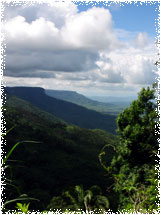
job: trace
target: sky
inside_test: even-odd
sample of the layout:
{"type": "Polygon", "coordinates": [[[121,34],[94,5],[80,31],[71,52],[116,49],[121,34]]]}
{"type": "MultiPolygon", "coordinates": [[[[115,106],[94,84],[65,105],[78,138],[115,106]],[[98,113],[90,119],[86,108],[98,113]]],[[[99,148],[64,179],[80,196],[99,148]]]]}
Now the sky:
{"type": "Polygon", "coordinates": [[[158,50],[155,45],[156,39],[158,35],[158,21],[159,5],[157,1],[150,3],[141,3],[141,2],[129,4],[124,2],[120,3],[114,3],[107,1],[98,3],[94,2],[90,4],[86,2],[58,2],[60,1],[49,4],[43,3],[44,4],[34,3],[32,5],[26,4],[10,4],[4,3],[4,13],[2,30],[5,34],[6,52],[5,63],[6,61],[3,77],[5,86],[33,86],[42,87],[46,89],[67,90],[76,91],[87,96],[135,96],[143,86],[145,87],[153,84],[158,76],[158,69],[154,64],[158,58],[157,54],[158,50]]]}

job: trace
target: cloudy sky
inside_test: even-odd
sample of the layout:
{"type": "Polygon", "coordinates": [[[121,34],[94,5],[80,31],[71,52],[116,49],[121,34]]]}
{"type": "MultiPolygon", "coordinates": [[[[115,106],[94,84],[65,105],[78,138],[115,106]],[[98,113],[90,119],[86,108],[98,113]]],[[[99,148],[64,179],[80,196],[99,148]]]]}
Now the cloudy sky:
{"type": "Polygon", "coordinates": [[[5,34],[6,52],[4,76],[5,85],[10,86],[37,86],[49,89],[74,90],[85,95],[91,96],[95,95],[106,96],[123,96],[136,95],[142,86],[150,85],[155,82],[157,75],[157,68],[153,65],[157,59],[157,50],[155,44],[157,35],[156,28],[158,28],[157,22],[159,5],[157,2],[153,3],[141,4],[111,3],[107,1],[106,3],[88,4],[79,2],[75,3],[63,3],[59,2],[51,4],[44,4],[35,3],[31,5],[27,4],[4,4],[4,15],[2,29],[5,34]]]}

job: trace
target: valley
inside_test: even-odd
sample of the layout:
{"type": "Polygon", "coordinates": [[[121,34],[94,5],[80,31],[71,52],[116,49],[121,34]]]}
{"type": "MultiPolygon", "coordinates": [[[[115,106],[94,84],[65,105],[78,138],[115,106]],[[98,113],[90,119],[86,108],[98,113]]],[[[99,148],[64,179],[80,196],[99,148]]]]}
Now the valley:
{"type": "MultiPolygon", "coordinates": [[[[98,128],[92,129],[81,128],[75,125],[70,124],[50,113],[43,110],[29,102],[30,96],[34,99],[33,95],[38,96],[38,92],[40,92],[40,98],[43,94],[43,89],[32,89],[32,94],[23,94],[22,88],[20,88],[21,98],[14,95],[20,95],[18,92],[12,91],[15,88],[6,88],[6,100],[3,113],[6,124],[6,130],[13,128],[6,136],[7,145],[3,147],[6,153],[19,141],[27,141],[19,146],[12,155],[10,159],[17,161],[12,168],[12,172],[15,185],[21,187],[22,192],[26,193],[34,198],[38,198],[44,205],[34,202],[32,204],[31,209],[44,210],[47,206],[54,195],[58,195],[65,189],[71,186],[82,184],[87,190],[87,188],[96,184],[100,186],[104,191],[111,182],[107,177],[103,177],[104,173],[99,161],[98,156],[103,146],[109,143],[115,145],[117,142],[117,138],[112,134],[98,128]],[[35,141],[38,143],[30,143],[30,141],[35,141]]],[[[16,190],[13,190],[11,195],[10,188],[6,195],[10,194],[12,198],[16,198],[16,190]]],[[[111,157],[106,161],[110,163],[111,157]]],[[[7,176],[10,172],[6,172],[7,176]]],[[[9,208],[12,208],[12,203],[9,208]]]]}
{"type": "Polygon", "coordinates": [[[43,88],[25,87],[6,87],[6,91],[9,93],[29,102],[39,108],[57,117],[62,119],[67,122],[67,123],[76,125],[82,127],[82,128],[97,129],[97,128],[105,130],[111,133],[115,134],[116,126],[116,116],[114,116],[97,112],[98,111],[91,110],[76,104],[62,100],[51,97],[45,94],[45,90],[43,88]]]}
{"type": "MultiPolygon", "coordinates": [[[[90,210],[88,203],[90,197],[91,207],[99,213],[100,209],[104,211],[110,209],[115,212],[119,209],[119,204],[124,204],[129,201],[126,197],[127,194],[135,197],[135,194],[126,192],[121,200],[120,196],[124,195],[125,180],[129,190],[131,181],[131,177],[143,177],[148,181],[144,184],[140,178],[138,178],[139,185],[138,189],[142,189],[142,186],[146,186],[145,194],[149,199],[151,196],[151,189],[153,190],[156,185],[155,181],[156,177],[154,174],[155,154],[158,148],[157,137],[153,138],[149,132],[149,128],[154,133],[156,128],[155,121],[151,121],[152,125],[150,125],[148,116],[149,112],[156,119],[153,91],[148,88],[141,91],[138,100],[132,102],[131,106],[120,113],[118,117],[111,115],[95,111],[82,106],[46,95],[45,89],[36,87],[5,87],[4,92],[6,99],[3,100],[2,112],[4,117],[3,122],[6,126],[7,133],[3,139],[7,142],[2,146],[6,156],[10,153],[9,158],[5,167],[5,179],[12,183],[6,183],[5,189],[6,203],[5,212],[15,208],[15,201],[29,202],[30,206],[30,211],[42,211],[58,209],[63,211],[70,210],[77,211],[79,207],[83,210],[90,210]],[[116,136],[116,123],[118,128],[116,136]],[[128,140],[129,146],[124,140],[128,140]],[[26,200],[22,200],[24,195],[26,200]],[[146,111],[143,117],[143,111],[146,111]],[[151,142],[155,143],[151,146],[151,142]],[[124,187],[122,191],[122,183],[124,187]],[[121,185],[119,180],[122,180],[121,185]],[[132,140],[132,147],[130,144],[132,140]],[[19,144],[17,148],[14,147],[19,144]]],[[[93,107],[96,107],[97,101],[88,100],[90,104],[93,102],[93,107]]],[[[145,198],[145,205],[142,203],[145,208],[149,207],[145,198]]],[[[152,200],[149,201],[152,207],[156,207],[152,200]]],[[[138,183],[133,182],[136,188],[138,183]]],[[[129,202],[130,206],[133,207],[133,203],[129,202]]],[[[85,105],[86,98],[83,99],[85,105]]],[[[157,196],[154,201],[158,201],[157,196]]],[[[156,196],[157,191],[153,194],[156,196]]]]}
{"type": "MultiPolygon", "coordinates": [[[[91,99],[85,96],[74,91],[53,90],[45,90],[45,93],[50,96],[54,98],[60,99],[66,101],[82,106],[91,110],[93,110],[110,115],[112,115],[117,116],[123,109],[129,105],[131,104],[129,103],[124,103],[124,102],[116,104],[112,101],[108,102],[108,97],[105,101],[107,102],[99,101],[99,97],[94,97],[94,99],[91,99]]],[[[115,100],[116,102],[116,99],[115,100]]]]}

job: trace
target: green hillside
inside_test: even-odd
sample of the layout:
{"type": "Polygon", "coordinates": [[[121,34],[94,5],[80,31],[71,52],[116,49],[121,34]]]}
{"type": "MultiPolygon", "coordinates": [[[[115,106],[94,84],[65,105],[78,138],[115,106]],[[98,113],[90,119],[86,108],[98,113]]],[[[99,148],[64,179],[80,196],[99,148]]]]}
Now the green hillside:
{"type": "Polygon", "coordinates": [[[45,90],[45,93],[50,96],[55,98],[70,102],[74,103],[75,104],[80,105],[86,108],[100,112],[107,113],[105,114],[117,115],[124,109],[118,105],[117,105],[110,103],[99,102],[95,100],[90,99],[74,91],[55,90],[45,90]]]}
{"type": "Polygon", "coordinates": [[[6,91],[11,94],[16,96],[29,102],[43,110],[57,117],[62,119],[68,123],[79,126],[79,127],[93,129],[101,129],[105,130],[114,134],[116,129],[116,117],[111,115],[102,114],[98,112],[91,110],[75,104],[58,99],[48,96],[45,94],[45,90],[43,88],[29,87],[6,87],[6,91]]]}
{"type": "Polygon", "coordinates": [[[155,93],[154,85],[153,89],[147,88],[143,88],[138,95],[138,99],[132,102],[131,106],[123,111],[117,118],[117,123],[119,134],[119,138],[105,131],[98,129],[87,129],[65,123],[52,115],[43,111],[27,102],[7,94],[7,100],[3,107],[3,113],[6,124],[7,135],[4,136],[7,144],[3,144],[3,151],[6,152],[2,158],[2,166],[5,170],[5,193],[3,189],[3,201],[8,203],[2,211],[7,213],[9,209],[14,210],[17,201],[21,201],[20,206],[28,207],[28,201],[30,205],[29,211],[35,210],[38,211],[60,209],[64,212],[66,208],[76,211],[80,208],[84,211],[92,211],[92,208],[96,208],[97,212],[101,207],[105,212],[110,208],[114,212],[119,211],[124,212],[126,208],[130,212],[146,212],[153,213],[159,210],[159,199],[157,187],[159,184],[159,159],[157,156],[159,145],[158,141],[159,135],[158,113],[156,111],[156,104],[154,103],[155,93]],[[19,145],[7,160],[8,153],[19,141],[19,145]],[[27,200],[17,199],[22,193],[32,198],[27,200]],[[158,162],[157,169],[155,168],[158,162]]]}
{"type": "MultiPolygon", "coordinates": [[[[116,144],[116,137],[104,131],[98,130],[92,130],[80,128],[76,126],[67,125],[51,115],[28,103],[15,97],[7,95],[7,99],[6,103],[3,107],[3,113],[6,123],[6,129],[8,130],[13,127],[13,129],[7,134],[6,139],[7,143],[4,147],[5,152],[8,152],[13,145],[18,141],[38,141],[38,143],[21,143],[11,156],[8,165],[11,165],[12,179],[12,183],[20,188],[20,193],[25,193],[32,197],[38,198],[41,202],[31,202],[30,209],[43,210],[47,208],[47,206],[54,195],[60,195],[64,189],[80,184],[86,189],[96,184],[100,186],[105,193],[106,188],[111,182],[110,178],[104,176],[104,172],[99,162],[98,156],[103,146],[109,143],[112,144],[116,144]]],[[[18,197],[15,189],[7,185],[6,193],[6,197],[10,199],[18,197]]],[[[10,179],[10,171],[6,171],[6,176],[10,179]]],[[[8,206],[9,209],[14,208],[14,203],[8,206]]],[[[106,160],[111,159],[111,151],[110,157],[106,160]]]]}
{"type": "Polygon", "coordinates": [[[35,106],[28,102],[13,95],[8,93],[5,93],[6,97],[6,103],[7,107],[11,107],[15,108],[20,111],[25,111],[29,112],[34,115],[35,114],[39,116],[41,118],[48,121],[60,123],[66,123],[61,119],[54,116],[54,115],[44,111],[35,106]]]}

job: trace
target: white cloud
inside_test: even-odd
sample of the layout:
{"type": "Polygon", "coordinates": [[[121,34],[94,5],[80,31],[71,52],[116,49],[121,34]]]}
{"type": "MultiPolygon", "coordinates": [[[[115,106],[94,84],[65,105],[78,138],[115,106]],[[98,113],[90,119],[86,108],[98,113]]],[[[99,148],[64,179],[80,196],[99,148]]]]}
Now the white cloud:
{"type": "Polygon", "coordinates": [[[6,82],[8,86],[28,86],[35,87],[33,86],[41,87],[45,89],[67,90],[69,90],[76,91],[85,95],[90,96],[102,95],[106,96],[110,95],[115,96],[122,96],[122,93],[124,93],[124,96],[128,95],[132,96],[130,95],[136,96],[136,92],[139,92],[143,85],[133,84],[134,85],[122,83],[114,83],[116,84],[110,83],[100,82],[89,80],[82,80],[77,82],[76,80],[66,80],[55,78],[47,78],[45,79],[39,78],[15,77],[8,77],[4,76],[4,82],[6,82]]]}
{"type": "MultiPolygon", "coordinates": [[[[46,18],[44,14],[45,10],[43,10],[42,16],[40,16],[31,22],[27,22],[26,18],[21,15],[16,16],[8,20],[4,26],[4,30],[6,34],[7,44],[8,42],[9,50],[13,46],[18,48],[35,49],[43,50],[48,49],[52,50],[63,49],[77,49],[81,48],[86,49],[96,50],[103,49],[113,49],[118,43],[117,37],[113,32],[112,23],[112,19],[111,15],[109,11],[102,8],[92,8],[85,12],[77,13],[73,12],[73,14],[64,15],[64,22],[63,26],[56,27],[57,20],[55,14],[55,20],[51,20],[46,18]]],[[[54,5],[53,8],[53,13],[54,11],[54,5]]],[[[45,11],[48,12],[49,9],[45,11]]],[[[41,10],[38,12],[41,13],[41,10]]]]}
{"type": "Polygon", "coordinates": [[[115,83],[124,82],[122,83],[139,84],[151,84],[155,82],[156,75],[157,69],[155,65],[154,64],[156,59],[156,55],[155,48],[153,51],[153,46],[147,47],[145,48],[147,49],[136,49],[133,47],[128,46],[130,47],[128,48],[119,50],[111,52],[110,54],[108,53],[100,53],[100,58],[98,62],[97,63],[100,68],[100,72],[107,75],[107,82],[115,83]],[[148,48],[152,50],[149,54],[148,49],[148,48]]]}
{"type": "Polygon", "coordinates": [[[89,11],[82,12],[78,14],[73,17],[69,17],[66,21],[66,25],[63,27],[62,32],[65,41],[71,43],[75,47],[89,49],[97,49],[95,50],[105,49],[110,50],[115,48],[119,43],[116,36],[113,31],[113,28],[112,17],[109,11],[110,10],[106,10],[103,8],[97,8],[93,8],[88,10],[89,11]]]}
{"type": "Polygon", "coordinates": [[[33,50],[48,50],[60,48],[60,44],[61,40],[59,38],[59,31],[55,26],[54,22],[47,21],[42,17],[38,19],[37,19],[31,23],[26,22],[25,18],[21,16],[16,16],[8,21],[5,25],[4,27],[4,31],[6,35],[6,40],[8,48],[7,50],[13,50],[24,49],[32,51],[33,50]]]}
{"type": "Polygon", "coordinates": [[[139,48],[143,48],[143,47],[147,46],[148,42],[148,37],[146,32],[139,32],[136,39],[134,41],[134,45],[139,48]]]}
{"type": "Polygon", "coordinates": [[[57,27],[60,27],[64,25],[66,18],[73,15],[77,13],[77,9],[76,5],[71,2],[65,2],[67,3],[59,2],[50,2],[50,4],[43,3],[43,4],[36,3],[31,4],[30,2],[26,2],[23,4],[19,5],[13,2],[8,4],[6,3],[4,4],[5,6],[4,20],[8,20],[19,15],[19,16],[23,16],[28,23],[30,23],[41,17],[43,17],[48,21],[54,22],[57,27]]]}
{"type": "Polygon", "coordinates": [[[124,41],[124,42],[136,39],[137,36],[139,32],[134,31],[136,32],[134,32],[128,31],[124,29],[117,28],[115,29],[114,30],[115,33],[119,39],[124,41]]]}
{"type": "MultiPolygon", "coordinates": [[[[93,8],[89,10],[78,14],[74,9],[73,14],[69,14],[68,11],[66,16],[62,13],[64,16],[64,25],[58,28],[53,19],[52,21],[43,17],[36,18],[30,22],[27,22],[25,17],[18,15],[7,20],[4,26],[4,30],[6,34],[7,49],[6,66],[6,75],[13,76],[30,76],[37,77],[40,70],[50,70],[46,73],[46,77],[51,77],[53,76],[52,72],[59,71],[75,72],[89,70],[97,67],[95,63],[98,57],[98,50],[104,49],[109,50],[113,49],[118,42],[117,39],[112,30],[112,18],[110,12],[102,8],[93,8]]],[[[40,73],[40,77],[44,77],[45,74],[40,73]]],[[[54,5],[52,9],[54,12],[54,5]]],[[[63,8],[61,8],[62,12],[63,8]]]]}
{"type": "Polygon", "coordinates": [[[136,84],[144,85],[153,83],[156,77],[154,64],[155,60],[156,50],[145,32],[130,32],[123,29],[114,29],[112,17],[108,9],[100,8],[92,8],[86,11],[78,13],[77,8],[74,4],[55,4],[48,6],[45,4],[40,5],[36,4],[30,7],[28,5],[13,7],[13,9],[6,7],[6,22],[3,29],[6,33],[7,52],[6,63],[6,69],[4,73],[9,84],[13,85],[15,80],[19,80],[21,85],[35,85],[47,88],[61,88],[74,90],[74,88],[81,91],[89,89],[99,91],[109,90],[113,85],[117,89],[127,89],[132,90],[136,88],[136,84]],[[135,87],[129,88],[133,84],[135,87]]]}

